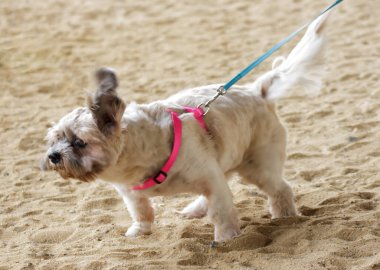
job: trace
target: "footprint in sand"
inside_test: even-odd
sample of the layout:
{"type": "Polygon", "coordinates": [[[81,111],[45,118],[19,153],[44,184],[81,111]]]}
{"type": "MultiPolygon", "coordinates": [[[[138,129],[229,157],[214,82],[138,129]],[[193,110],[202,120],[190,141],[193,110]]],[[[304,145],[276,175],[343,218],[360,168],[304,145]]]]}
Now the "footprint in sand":
{"type": "Polygon", "coordinates": [[[299,123],[302,119],[302,117],[298,115],[291,115],[284,117],[284,118],[287,124],[288,123],[299,123]]]}
{"type": "MultiPolygon", "coordinates": [[[[108,260],[111,258],[116,258],[124,260],[131,260],[137,258],[140,251],[139,249],[129,248],[119,248],[115,249],[111,249],[101,257],[99,258],[104,260],[108,260]]],[[[124,235],[124,233],[121,234],[124,235]]]]}
{"type": "Polygon", "coordinates": [[[112,215],[100,215],[95,218],[95,222],[93,223],[98,224],[108,224],[112,223],[113,219],[114,221],[114,216],[112,215]]]}
{"type": "Polygon", "coordinates": [[[327,167],[322,169],[314,170],[309,170],[301,171],[299,172],[299,176],[306,181],[310,182],[311,181],[315,178],[317,178],[325,175],[328,171],[327,167]]]}
{"type": "Polygon", "coordinates": [[[310,118],[311,120],[316,119],[323,119],[328,116],[333,114],[335,112],[329,109],[323,109],[325,110],[320,110],[312,113],[308,118],[307,116],[308,121],[310,118]]]}
{"type": "Polygon", "coordinates": [[[374,157],[380,157],[380,151],[373,151],[375,152],[371,152],[367,155],[369,156],[374,157]]]}
{"type": "Polygon", "coordinates": [[[33,173],[28,173],[20,177],[22,178],[19,179],[24,180],[33,180],[37,178],[39,174],[38,172],[31,172],[33,173]]]}
{"type": "Polygon", "coordinates": [[[321,217],[323,218],[318,218],[314,220],[311,223],[310,221],[310,225],[314,226],[315,225],[330,225],[334,223],[334,219],[330,217],[321,217]]]}
{"type": "Polygon", "coordinates": [[[313,208],[303,205],[300,207],[299,208],[300,213],[305,216],[320,216],[325,215],[332,214],[341,209],[345,208],[350,205],[347,203],[345,204],[341,204],[327,205],[320,207],[313,207],[313,208]]]}
{"type": "Polygon", "coordinates": [[[369,121],[365,122],[362,122],[357,124],[351,125],[347,125],[346,127],[351,129],[353,130],[357,129],[358,130],[363,130],[367,132],[372,129],[378,127],[380,123],[380,121],[369,121]]]}
{"type": "Polygon", "coordinates": [[[370,200],[374,198],[376,194],[372,192],[359,192],[354,194],[358,196],[361,198],[366,200],[370,200]]]}
{"type": "MultiPolygon", "coordinates": [[[[373,200],[375,193],[369,192],[359,192],[355,193],[343,194],[342,195],[330,197],[320,202],[317,207],[310,207],[302,204],[299,208],[300,213],[305,216],[318,216],[323,215],[334,214],[337,210],[342,209],[351,209],[355,211],[370,211],[376,209],[377,205],[377,202],[373,200]]],[[[324,223],[324,221],[318,220],[314,224],[324,223]]],[[[326,222],[331,223],[330,220],[326,222]]]]}
{"type": "Polygon", "coordinates": [[[353,202],[357,202],[355,200],[359,199],[364,200],[368,200],[372,199],[375,195],[374,193],[370,192],[360,192],[356,193],[342,194],[341,195],[328,198],[319,203],[319,205],[328,205],[345,204],[353,202]]]}
{"type": "Polygon", "coordinates": [[[191,221],[191,225],[186,226],[181,230],[179,234],[181,239],[201,239],[205,241],[211,242],[213,239],[213,230],[211,226],[198,226],[196,225],[197,221],[193,221],[192,223],[191,221]]]}
{"type": "Polygon", "coordinates": [[[355,229],[345,228],[338,231],[335,236],[340,239],[346,241],[355,241],[363,236],[364,232],[360,231],[362,230],[355,229]]]}
{"type": "Polygon", "coordinates": [[[41,214],[43,211],[41,210],[36,210],[32,211],[29,211],[23,214],[22,217],[27,217],[41,214]]]}
{"type": "MultiPolygon", "coordinates": [[[[334,256],[350,259],[356,259],[364,257],[369,257],[373,255],[373,251],[369,248],[363,247],[352,248],[354,247],[349,248],[343,247],[345,248],[341,248],[336,251],[332,252],[331,255],[334,256]]],[[[372,268],[375,269],[377,268],[372,268]]]]}
{"type": "Polygon", "coordinates": [[[317,211],[318,212],[320,208],[313,208],[303,205],[301,206],[300,206],[298,210],[299,210],[300,213],[304,216],[312,216],[317,215],[317,211]]]}
{"type": "Polygon", "coordinates": [[[174,245],[180,250],[184,250],[195,253],[202,253],[206,252],[209,248],[208,243],[200,243],[204,241],[197,239],[181,239],[174,245]]]}
{"type": "Polygon", "coordinates": [[[343,175],[346,175],[356,173],[360,170],[359,169],[351,168],[345,168],[342,172],[343,175]]]}
{"type": "Polygon", "coordinates": [[[105,209],[116,208],[121,202],[121,200],[117,198],[107,197],[99,199],[95,200],[92,200],[88,201],[83,204],[82,208],[86,210],[94,209],[98,209],[100,208],[105,209]]]}
{"type": "Polygon", "coordinates": [[[192,265],[197,266],[201,266],[205,265],[208,259],[208,257],[203,253],[190,253],[190,254],[186,256],[186,258],[178,260],[177,263],[179,265],[186,266],[190,266],[192,265]]]}
{"type": "Polygon", "coordinates": [[[87,263],[85,267],[82,269],[87,270],[104,269],[105,263],[106,262],[97,261],[94,261],[87,263]]]}
{"type": "Polygon", "coordinates": [[[343,152],[355,150],[364,146],[368,145],[370,143],[366,142],[356,142],[349,144],[341,149],[339,152],[343,152]]]}
{"type": "Polygon", "coordinates": [[[296,160],[300,159],[315,158],[320,157],[323,155],[310,153],[306,153],[294,152],[296,153],[292,153],[288,155],[288,160],[296,160]]]}
{"type": "Polygon", "coordinates": [[[370,211],[375,209],[377,205],[376,202],[372,201],[364,201],[366,202],[361,202],[354,206],[355,211],[356,210],[363,211],[370,211]]]}
{"type": "Polygon", "coordinates": [[[72,195],[69,195],[65,196],[54,196],[50,198],[46,198],[41,201],[42,203],[51,202],[68,203],[72,203],[77,201],[77,196],[72,195]]]}
{"type": "Polygon", "coordinates": [[[33,234],[30,238],[30,240],[36,243],[49,244],[53,244],[60,243],[64,241],[70,237],[74,232],[74,229],[70,228],[61,228],[59,229],[44,229],[37,232],[33,234]]]}
{"type": "Polygon", "coordinates": [[[53,183],[54,186],[61,187],[67,186],[71,184],[70,181],[60,180],[62,179],[55,181],[53,183]]]}
{"type": "Polygon", "coordinates": [[[249,226],[244,229],[244,230],[241,235],[228,241],[224,243],[219,244],[216,248],[218,251],[224,252],[237,251],[242,251],[253,250],[264,247],[271,243],[271,239],[264,235],[258,232],[254,231],[254,230],[253,226],[249,226]]]}

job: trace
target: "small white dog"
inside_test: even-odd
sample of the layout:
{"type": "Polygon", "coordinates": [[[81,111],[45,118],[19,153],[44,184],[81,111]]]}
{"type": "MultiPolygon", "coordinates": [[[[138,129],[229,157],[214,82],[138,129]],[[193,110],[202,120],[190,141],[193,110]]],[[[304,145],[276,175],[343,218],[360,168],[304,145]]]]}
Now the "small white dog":
{"type": "Polygon", "coordinates": [[[167,99],[147,104],[138,104],[132,103],[127,106],[117,94],[116,89],[118,85],[115,73],[109,69],[101,69],[97,72],[98,88],[88,100],[88,106],[76,109],[64,117],[48,131],[47,138],[49,148],[41,163],[44,170],[55,170],[64,178],[75,178],[86,182],[99,179],[112,183],[125,202],[134,222],[126,233],[127,237],[142,234],[149,234],[154,218],[153,209],[148,198],[154,196],[176,194],[183,192],[199,194],[199,198],[182,210],[183,215],[188,218],[200,218],[208,215],[215,226],[215,241],[224,241],[240,234],[237,214],[232,201],[232,195],[227,183],[229,176],[235,172],[245,181],[257,185],[268,197],[272,217],[277,218],[297,215],[291,188],[283,178],[283,167],[286,156],[286,131],[276,115],[273,99],[281,96],[290,88],[297,84],[309,87],[320,87],[320,54],[324,43],[321,34],[327,14],[311,24],[303,38],[287,58],[279,58],[274,61],[273,70],[260,77],[256,82],[250,85],[234,87],[212,104],[211,110],[203,117],[207,131],[201,126],[202,119],[196,119],[194,114],[184,110],[184,106],[195,107],[211,98],[215,93],[217,85],[205,86],[181,92],[167,99]],[[169,171],[164,171],[163,167],[176,150],[173,141],[182,139],[180,149],[169,171]],[[178,137],[178,130],[173,133],[174,126],[182,124],[182,137],[178,137]],[[146,184],[148,177],[152,185],[138,189],[133,186],[146,184]],[[179,116],[180,123],[174,123],[174,114],[179,116]]]}

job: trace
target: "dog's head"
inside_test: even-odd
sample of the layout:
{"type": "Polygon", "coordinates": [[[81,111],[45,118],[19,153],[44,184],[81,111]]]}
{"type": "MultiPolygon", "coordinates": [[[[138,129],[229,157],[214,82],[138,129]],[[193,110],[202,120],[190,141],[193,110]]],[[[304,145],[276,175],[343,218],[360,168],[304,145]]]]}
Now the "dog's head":
{"type": "Polygon", "coordinates": [[[49,129],[46,138],[49,147],[44,157],[41,162],[41,169],[46,170],[56,170],[64,179],[73,178],[88,182],[94,180],[97,174],[116,161],[122,147],[121,132],[121,121],[126,105],[117,95],[116,90],[118,84],[116,75],[111,69],[103,68],[97,71],[95,75],[98,87],[96,91],[88,97],[88,106],[76,109],[62,118],[59,122],[49,129]]]}

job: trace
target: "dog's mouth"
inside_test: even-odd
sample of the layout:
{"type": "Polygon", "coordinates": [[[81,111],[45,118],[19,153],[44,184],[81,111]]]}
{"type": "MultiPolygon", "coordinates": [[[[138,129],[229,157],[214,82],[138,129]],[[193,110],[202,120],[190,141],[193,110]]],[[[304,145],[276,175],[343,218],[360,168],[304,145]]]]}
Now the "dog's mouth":
{"type": "Polygon", "coordinates": [[[66,180],[69,179],[74,179],[79,180],[83,182],[90,182],[95,180],[96,178],[96,174],[92,172],[88,172],[80,170],[75,171],[71,171],[66,168],[63,166],[57,166],[53,169],[58,172],[62,178],[66,180]]]}
{"type": "Polygon", "coordinates": [[[90,182],[95,180],[96,178],[96,173],[94,172],[87,172],[83,170],[83,169],[78,162],[66,162],[63,160],[60,162],[56,164],[52,163],[49,159],[42,159],[40,165],[40,169],[43,171],[56,171],[62,178],[66,180],[71,179],[75,179],[79,180],[83,182],[90,182]],[[70,166],[67,165],[69,164],[70,166]]]}
{"type": "Polygon", "coordinates": [[[57,170],[61,177],[67,180],[68,179],[74,179],[79,180],[83,182],[91,182],[95,180],[96,178],[96,176],[92,173],[90,172],[79,175],[75,174],[73,174],[69,172],[62,170],[57,170]]]}
{"type": "Polygon", "coordinates": [[[57,172],[58,172],[61,177],[66,180],[70,179],[74,179],[79,180],[83,182],[91,182],[95,180],[96,179],[96,175],[94,173],[90,172],[77,173],[77,172],[74,173],[66,170],[66,169],[59,167],[57,167],[53,169],[57,172]]]}

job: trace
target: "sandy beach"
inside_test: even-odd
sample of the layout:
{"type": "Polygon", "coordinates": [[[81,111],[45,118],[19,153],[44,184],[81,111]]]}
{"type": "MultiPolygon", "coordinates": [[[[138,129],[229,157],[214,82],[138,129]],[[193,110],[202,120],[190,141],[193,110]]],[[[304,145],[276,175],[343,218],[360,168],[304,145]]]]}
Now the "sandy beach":
{"type": "MultiPolygon", "coordinates": [[[[132,222],[121,199],[109,184],[99,181],[89,184],[73,180],[64,180],[54,173],[44,173],[39,170],[39,161],[46,149],[43,139],[50,124],[77,107],[85,105],[85,93],[91,90],[91,74],[97,67],[110,66],[117,70],[120,80],[119,92],[125,100],[143,103],[165,98],[183,89],[214,83],[224,83],[272,45],[312,18],[332,1],[325,0],[237,1],[228,0],[194,1],[157,0],[147,1],[1,0],[0,8],[0,269],[132,269],[246,269],[269,270],[325,269],[380,270],[380,1],[348,0],[334,10],[326,30],[327,38],[324,85],[320,93],[312,96],[301,89],[295,89],[277,103],[278,113],[288,130],[288,158],[285,168],[285,177],[294,189],[299,217],[271,220],[264,194],[252,185],[246,185],[233,178],[230,183],[239,216],[242,235],[215,248],[209,247],[213,237],[213,227],[208,219],[186,220],[176,213],[195,198],[187,194],[153,199],[156,216],[154,231],[151,235],[130,239],[123,235],[132,222]]],[[[272,57],[240,83],[249,83],[271,67],[272,57]]],[[[299,39],[301,35],[275,55],[287,55],[299,39]]]]}

